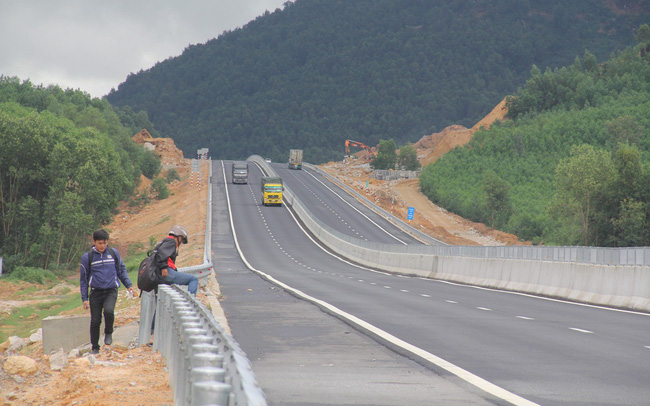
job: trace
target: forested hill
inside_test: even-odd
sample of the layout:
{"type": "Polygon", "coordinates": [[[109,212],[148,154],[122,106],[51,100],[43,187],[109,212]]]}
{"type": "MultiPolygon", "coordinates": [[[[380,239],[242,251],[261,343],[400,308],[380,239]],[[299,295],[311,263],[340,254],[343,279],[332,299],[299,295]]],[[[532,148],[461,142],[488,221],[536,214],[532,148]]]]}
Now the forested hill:
{"type": "Polygon", "coordinates": [[[212,158],[243,158],[255,153],[286,161],[289,148],[304,148],[306,161],[317,163],[341,157],[346,138],[375,146],[380,139],[394,139],[399,146],[453,124],[473,125],[501,100],[523,85],[533,64],[542,68],[569,65],[587,50],[599,60],[607,59],[612,52],[634,44],[634,29],[646,22],[650,8],[647,1],[615,0],[529,0],[490,0],[469,2],[465,0],[296,0],[273,12],[264,14],[240,29],[224,33],[204,44],[189,46],[182,54],[159,63],[149,70],[132,74],[106,97],[114,105],[131,107],[135,112],[144,109],[162,136],[173,138],[189,157],[199,148],[209,147],[212,158]]]}

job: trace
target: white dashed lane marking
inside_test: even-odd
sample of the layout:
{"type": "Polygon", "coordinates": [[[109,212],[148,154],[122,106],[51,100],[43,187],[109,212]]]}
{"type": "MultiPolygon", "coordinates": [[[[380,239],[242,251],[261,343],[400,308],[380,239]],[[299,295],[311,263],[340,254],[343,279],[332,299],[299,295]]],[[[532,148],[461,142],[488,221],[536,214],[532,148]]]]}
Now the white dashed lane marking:
{"type": "Polygon", "coordinates": [[[323,206],[328,210],[334,214],[339,220],[353,232],[358,236],[367,241],[367,238],[366,238],[356,230],[335,211],[328,204],[323,201],[319,195],[315,193],[313,189],[312,189],[300,179],[298,179],[301,184],[319,201],[320,201],[323,206]]]}
{"type": "Polygon", "coordinates": [[[593,332],[591,331],[578,328],[568,328],[571,330],[583,333],[589,334],[593,334],[593,332]]]}

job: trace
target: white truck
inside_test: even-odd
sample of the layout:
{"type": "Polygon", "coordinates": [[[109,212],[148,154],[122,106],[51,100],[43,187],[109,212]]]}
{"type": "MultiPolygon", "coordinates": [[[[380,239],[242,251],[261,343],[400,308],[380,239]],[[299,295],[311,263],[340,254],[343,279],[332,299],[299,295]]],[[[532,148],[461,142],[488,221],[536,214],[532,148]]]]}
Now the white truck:
{"type": "Polygon", "coordinates": [[[295,149],[290,149],[289,163],[288,167],[290,168],[288,169],[295,169],[300,170],[302,169],[303,157],[303,150],[295,149]]]}

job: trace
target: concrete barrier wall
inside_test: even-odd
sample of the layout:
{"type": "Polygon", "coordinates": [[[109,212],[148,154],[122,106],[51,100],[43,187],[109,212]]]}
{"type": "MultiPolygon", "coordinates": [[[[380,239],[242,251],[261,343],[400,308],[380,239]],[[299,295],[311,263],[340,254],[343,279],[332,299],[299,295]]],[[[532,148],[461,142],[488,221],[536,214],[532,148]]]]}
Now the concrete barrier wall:
{"type": "MultiPolygon", "coordinates": [[[[43,353],[46,354],[62,349],[66,352],[90,343],[90,314],[74,315],[52,316],[42,319],[43,343],[43,353]]],[[[100,329],[103,337],[104,327],[104,319],[102,318],[100,329]]]]}
{"type": "MultiPolygon", "coordinates": [[[[568,262],[495,258],[482,258],[407,252],[408,248],[386,244],[369,244],[342,234],[319,222],[299,200],[294,197],[289,188],[285,188],[285,202],[290,205],[308,230],[322,243],[338,254],[364,266],[389,272],[436,279],[570,300],[591,304],[617,307],[650,312],[650,266],[613,265],[602,265],[568,262]]],[[[260,164],[269,173],[274,174],[270,166],[261,159],[248,158],[260,164]]]]}

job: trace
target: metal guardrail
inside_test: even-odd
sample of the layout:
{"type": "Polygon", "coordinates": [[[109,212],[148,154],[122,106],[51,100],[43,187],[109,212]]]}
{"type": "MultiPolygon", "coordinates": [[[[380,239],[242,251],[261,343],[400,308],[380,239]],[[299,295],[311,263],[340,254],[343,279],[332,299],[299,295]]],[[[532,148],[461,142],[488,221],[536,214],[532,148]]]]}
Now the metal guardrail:
{"type": "Polygon", "coordinates": [[[175,405],[189,405],[193,406],[212,405],[245,406],[267,406],[265,397],[256,380],[250,362],[233,338],[224,331],[209,310],[196,301],[187,291],[177,286],[160,285],[158,289],[156,309],[156,323],[154,333],[154,349],[159,351],[165,357],[169,371],[169,383],[172,388],[175,405]]]}
{"type": "MultiPolygon", "coordinates": [[[[210,311],[193,297],[184,287],[163,285],[159,285],[157,295],[153,292],[142,292],[138,341],[138,346],[148,343],[151,336],[151,326],[155,314],[156,316],[153,347],[165,357],[169,371],[169,384],[173,391],[175,405],[204,406],[220,405],[225,406],[267,406],[264,394],[257,382],[248,359],[234,339],[223,330],[210,311]]],[[[178,269],[182,272],[193,274],[202,282],[212,273],[213,267],[211,260],[212,184],[212,161],[209,161],[208,204],[205,235],[204,264],[178,269]]]]}

